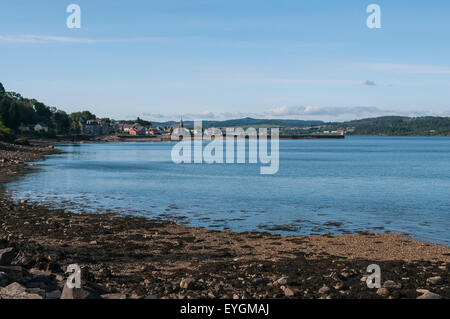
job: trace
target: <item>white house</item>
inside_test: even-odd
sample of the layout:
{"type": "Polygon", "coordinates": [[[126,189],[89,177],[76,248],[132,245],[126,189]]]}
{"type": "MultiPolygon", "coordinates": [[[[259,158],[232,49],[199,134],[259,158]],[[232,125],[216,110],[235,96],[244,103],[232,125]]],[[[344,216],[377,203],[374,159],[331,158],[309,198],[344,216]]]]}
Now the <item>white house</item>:
{"type": "Polygon", "coordinates": [[[39,124],[39,123],[34,126],[34,131],[37,132],[42,132],[40,131],[48,132],[48,126],[47,126],[43,124],[39,124]]]}

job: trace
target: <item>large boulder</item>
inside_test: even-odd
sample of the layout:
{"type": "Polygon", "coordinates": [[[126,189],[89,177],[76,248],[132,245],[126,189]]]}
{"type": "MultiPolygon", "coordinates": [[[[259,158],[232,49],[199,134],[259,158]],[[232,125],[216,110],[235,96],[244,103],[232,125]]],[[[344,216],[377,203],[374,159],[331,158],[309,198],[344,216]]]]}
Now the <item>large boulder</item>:
{"type": "Polygon", "coordinates": [[[27,291],[27,289],[18,283],[16,282],[15,282],[3,288],[0,288],[0,299],[44,299],[41,295],[27,291]]]}
{"type": "Polygon", "coordinates": [[[431,292],[427,290],[422,290],[422,295],[416,298],[417,299],[441,299],[443,298],[439,295],[431,292]]]}
{"type": "Polygon", "coordinates": [[[390,292],[389,289],[385,288],[380,288],[376,291],[377,295],[384,297],[385,297],[389,296],[390,292]]]}
{"type": "Polygon", "coordinates": [[[443,280],[442,281],[442,277],[438,276],[434,276],[436,277],[431,277],[426,280],[427,283],[430,284],[434,285],[438,285],[442,284],[443,280]]]}
{"type": "Polygon", "coordinates": [[[183,289],[192,289],[195,283],[195,279],[191,278],[187,278],[182,280],[181,280],[180,284],[180,288],[183,289]]]}

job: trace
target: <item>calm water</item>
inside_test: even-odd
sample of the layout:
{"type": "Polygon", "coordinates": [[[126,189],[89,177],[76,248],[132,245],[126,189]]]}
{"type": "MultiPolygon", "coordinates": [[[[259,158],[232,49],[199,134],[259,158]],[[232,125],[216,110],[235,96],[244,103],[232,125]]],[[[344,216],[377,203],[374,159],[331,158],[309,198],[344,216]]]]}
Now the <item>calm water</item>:
{"type": "Polygon", "coordinates": [[[364,231],[407,233],[418,239],[450,245],[450,138],[403,138],[351,137],[344,140],[280,140],[280,170],[275,176],[259,175],[259,164],[173,164],[170,159],[171,143],[132,143],[72,145],[58,146],[65,154],[50,156],[39,164],[40,169],[8,185],[8,191],[15,199],[24,198],[34,201],[58,204],[74,211],[114,211],[123,214],[143,215],[152,218],[176,219],[180,223],[237,231],[256,230],[267,230],[285,235],[296,234],[342,233],[364,231]]]}

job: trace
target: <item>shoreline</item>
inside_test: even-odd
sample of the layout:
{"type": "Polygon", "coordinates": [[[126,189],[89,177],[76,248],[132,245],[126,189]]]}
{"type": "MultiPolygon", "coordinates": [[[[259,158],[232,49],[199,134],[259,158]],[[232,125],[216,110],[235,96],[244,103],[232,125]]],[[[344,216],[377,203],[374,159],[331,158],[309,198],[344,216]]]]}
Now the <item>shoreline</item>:
{"type": "MultiPolygon", "coordinates": [[[[106,143],[115,142],[119,143],[124,142],[133,142],[131,143],[140,142],[180,142],[177,140],[173,140],[169,137],[165,136],[156,137],[142,136],[124,136],[108,135],[106,136],[80,136],[77,138],[42,138],[30,139],[30,142],[39,145],[44,145],[73,144],[96,143],[106,143]]],[[[333,140],[338,139],[345,139],[346,136],[342,135],[317,136],[311,135],[304,135],[300,136],[279,136],[279,140],[308,140],[315,139],[324,140],[329,139],[333,140]]],[[[206,142],[211,141],[211,139],[205,138],[198,138],[192,137],[192,140],[202,140],[206,142]]],[[[270,134],[267,139],[267,141],[271,139],[270,134]]],[[[227,138],[223,139],[227,141],[227,138]]]]}
{"type": "MultiPolygon", "coordinates": [[[[159,221],[133,217],[120,217],[109,214],[70,213],[63,210],[51,210],[24,202],[14,203],[0,192],[0,217],[2,221],[0,232],[0,249],[12,247],[15,255],[9,266],[0,266],[0,273],[6,273],[6,283],[0,275],[0,299],[9,296],[3,289],[17,282],[26,290],[22,297],[33,295],[43,297],[56,296],[64,290],[64,270],[69,264],[78,263],[82,269],[84,297],[105,298],[333,298],[416,298],[423,295],[450,298],[450,278],[448,271],[450,264],[450,247],[413,240],[405,235],[364,233],[345,235],[280,236],[262,232],[234,233],[180,225],[173,221],[159,221]],[[367,275],[366,266],[376,263],[380,265],[385,289],[368,289],[362,278],[367,275]]],[[[52,148],[52,142],[39,146],[13,146],[3,142],[0,146],[0,173],[0,185],[27,173],[30,167],[24,164],[58,152],[52,148]]]]}

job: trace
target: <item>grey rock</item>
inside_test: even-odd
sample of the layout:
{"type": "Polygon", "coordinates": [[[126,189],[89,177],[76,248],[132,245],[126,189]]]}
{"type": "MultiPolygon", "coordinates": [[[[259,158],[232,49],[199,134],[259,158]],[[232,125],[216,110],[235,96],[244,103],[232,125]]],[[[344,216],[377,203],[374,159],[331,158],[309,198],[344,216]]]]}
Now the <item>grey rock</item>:
{"type": "Polygon", "coordinates": [[[344,287],[344,283],[342,282],[338,282],[334,287],[334,289],[339,290],[343,289],[344,287]]]}
{"type": "Polygon", "coordinates": [[[28,272],[34,276],[50,276],[52,274],[51,271],[47,270],[47,271],[40,270],[40,269],[33,268],[28,271],[28,272]]]}
{"type": "Polygon", "coordinates": [[[426,289],[422,289],[418,288],[420,289],[416,289],[417,292],[423,294],[427,292],[428,292],[430,291],[426,289]]]}
{"type": "Polygon", "coordinates": [[[209,291],[208,294],[208,298],[214,299],[218,297],[216,295],[213,291],[209,291]]]}
{"type": "Polygon", "coordinates": [[[180,288],[183,289],[191,289],[195,282],[195,279],[191,278],[187,278],[182,280],[181,280],[180,284],[180,288]]]}
{"type": "Polygon", "coordinates": [[[326,293],[331,289],[325,285],[323,285],[319,290],[318,292],[321,294],[325,294],[326,293]]]}
{"type": "Polygon", "coordinates": [[[376,293],[377,293],[377,295],[385,297],[389,295],[389,290],[386,288],[379,288],[376,293]]]}
{"type": "Polygon", "coordinates": [[[284,277],[282,277],[272,283],[276,286],[287,285],[289,283],[289,279],[290,278],[282,276],[284,277]]]}
{"type": "Polygon", "coordinates": [[[0,252],[0,265],[5,266],[7,266],[11,264],[11,263],[14,259],[16,255],[15,249],[11,247],[9,248],[1,249],[0,252]]]}
{"type": "Polygon", "coordinates": [[[44,299],[38,294],[28,292],[26,288],[16,282],[15,282],[5,287],[0,289],[0,299],[44,299]]]}
{"type": "Polygon", "coordinates": [[[441,299],[443,298],[439,295],[428,291],[424,293],[420,296],[415,299],[441,299]]]}
{"type": "Polygon", "coordinates": [[[427,283],[434,285],[438,285],[442,283],[443,282],[441,277],[439,276],[434,276],[436,277],[431,277],[426,280],[427,283]]]}
{"type": "Polygon", "coordinates": [[[293,289],[291,287],[287,286],[282,286],[281,288],[283,291],[286,297],[291,297],[295,295],[295,293],[293,289]]]}

